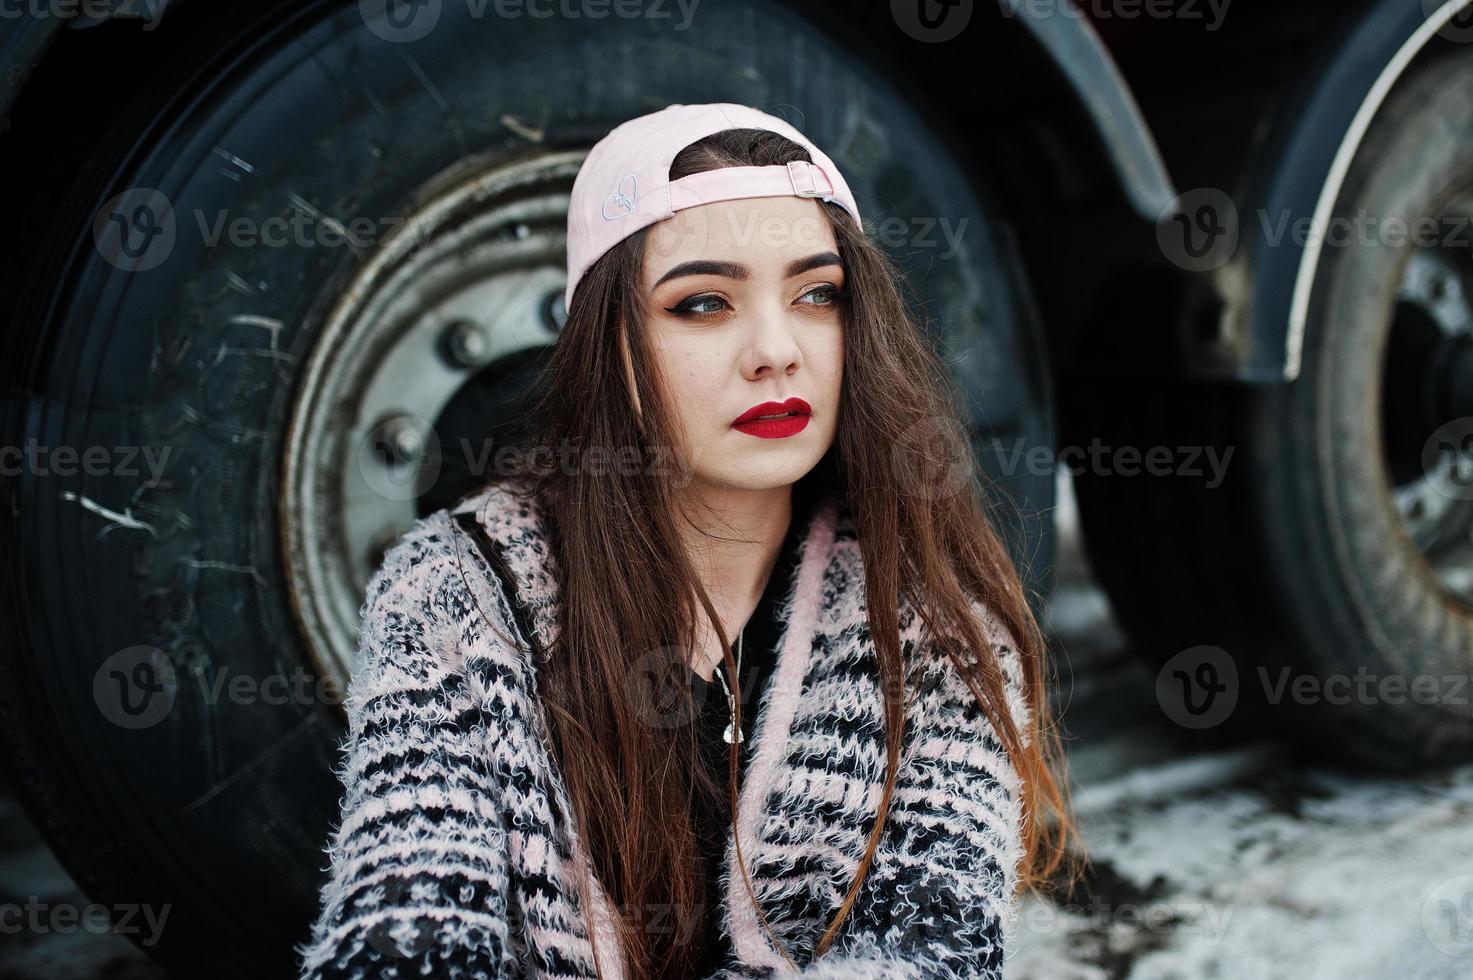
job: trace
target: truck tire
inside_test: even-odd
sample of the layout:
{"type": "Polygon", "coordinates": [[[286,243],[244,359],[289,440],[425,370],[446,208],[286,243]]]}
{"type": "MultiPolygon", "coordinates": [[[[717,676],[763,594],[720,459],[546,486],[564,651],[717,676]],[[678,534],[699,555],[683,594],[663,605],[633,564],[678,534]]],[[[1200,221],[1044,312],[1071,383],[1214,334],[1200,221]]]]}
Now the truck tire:
{"type": "MultiPolygon", "coordinates": [[[[1117,444],[1211,447],[1219,455],[1236,450],[1221,487],[1191,478],[1130,479],[1085,472],[1078,483],[1088,549],[1129,632],[1164,671],[1182,670],[1186,661],[1213,661],[1208,676],[1236,703],[1203,728],[1234,737],[1274,722],[1308,750],[1325,758],[1396,770],[1462,761],[1473,745],[1473,485],[1473,268],[1468,261],[1473,213],[1473,57],[1454,49],[1413,67],[1378,113],[1348,172],[1317,267],[1299,378],[1281,385],[1146,383],[1112,404],[1097,381],[1071,387],[1070,403],[1104,408],[1063,435],[1068,444],[1097,434],[1117,444]],[[1411,230],[1419,217],[1433,218],[1425,247],[1416,245],[1411,230]]],[[[1181,718],[1182,705],[1164,696],[1166,713],[1181,718]]]]}
{"type": "MultiPolygon", "coordinates": [[[[908,268],[918,300],[943,317],[928,326],[962,358],[954,369],[981,438],[1052,441],[1042,359],[1011,250],[1002,244],[991,201],[919,115],[920,99],[779,3],[755,0],[701,6],[688,26],[653,17],[497,18],[498,5],[419,4],[409,22],[384,16],[385,4],[314,1],[246,14],[231,4],[232,27],[191,38],[150,79],[117,92],[116,123],[93,143],[85,171],[50,204],[18,289],[24,331],[4,368],[3,446],[103,451],[62,465],[25,464],[8,483],[1,515],[0,606],[12,641],[0,666],[0,723],[10,775],[62,863],[94,901],[170,908],[155,954],[183,974],[290,976],[316,906],[341,788],[333,772],[344,727],[339,694],[351,666],[358,605],[383,549],[414,519],[471,490],[478,472],[453,460],[460,439],[515,432],[522,396],[560,323],[565,200],[582,153],[617,122],[674,102],[737,101],[782,111],[840,162],[872,221],[899,218],[909,234],[883,244],[908,268]],[[965,225],[956,254],[936,254],[918,219],[942,214],[965,225]]],[[[1052,499],[1052,474],[1016,473],[997,479],[1011,498],[1045,514],[1052,499]]],[[[212,6],[185,4],[163,32],[212,6]]],[[[1019,556],[1046,551],[1036,538],[1017,541],[1019,556]]]]}

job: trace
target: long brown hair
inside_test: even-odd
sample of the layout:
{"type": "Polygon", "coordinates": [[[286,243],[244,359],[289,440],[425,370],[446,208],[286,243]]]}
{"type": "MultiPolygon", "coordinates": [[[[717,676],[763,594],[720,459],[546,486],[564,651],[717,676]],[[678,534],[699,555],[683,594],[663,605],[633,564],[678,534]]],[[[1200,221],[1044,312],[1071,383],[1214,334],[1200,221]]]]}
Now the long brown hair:
{"type": "MultiPolygon", "coordinates": [[[[537,496],[549,515],[562,599],[558,639],[538,677],[554,751],[585,852],[614,909],[625,970],[630,980],[687,975],[701,954],[690,916],[705,903],[705,871],[690,814],[691,793],[719,793],[701,761],[688,663],[699,609],[711,624],[720,621],[682,545],[677,516],[683,464],[668,450],[681,444],[642,325],[647,320],[640,273],[647,235],[641,230],[600,258],[582,279],[544,374],[534,410],[535,445],[578,453],[573,463],[536,466],[505,481],[537,496]],[[632,403],[620,337],[626,336],[640,411],[632,403]]],[[[843,372],[836,439],[823,461],[794,488],[823,495],[850,509],[861,551],[868,618],[885,698],[888,774],[877,818],[854,881],[813,954],[822,955],[849,913],[875,853],[896,781],[907,695],[895,597],[906,595],[931,637],[955,637],[947,653],[991,722],[1022,781],[1024,856],[1019,868],[1018,889],[1037,888],[1068,859],[1073,836],[1062,756],[1044,681],[1045,642],[1004,545],[994,531],[972,481],[947,494],[914,482],[917,471],[979,472],[960,433],[954,387],[901,300],[902,276],[836,203],[819,202],[832,225],[846,272],[843,372]],[[1006,707],[1001,666],[969,605],[984,601],[1017,640],[1033,724],[1025,745],[1006,707]],[[952,457],[929,456],[917,435],[940,435],[952,457]],[[905,467],[896,466],[896,446],[911,450],[905,467]]],[[[720,167],[769,165],[810,159],[804,148],[769,130],[732,129],[704,138],[681,151],[671,169],[671,179],[720,167]]],[[[738,771],[733,763],[727,785],[729,813],[738,806],[738,771]]],[[[731,644],[720,636],[728,671],[735,670],[731,644]]],[[[736,841],[748,901],[754,892],[736,841]]]]}

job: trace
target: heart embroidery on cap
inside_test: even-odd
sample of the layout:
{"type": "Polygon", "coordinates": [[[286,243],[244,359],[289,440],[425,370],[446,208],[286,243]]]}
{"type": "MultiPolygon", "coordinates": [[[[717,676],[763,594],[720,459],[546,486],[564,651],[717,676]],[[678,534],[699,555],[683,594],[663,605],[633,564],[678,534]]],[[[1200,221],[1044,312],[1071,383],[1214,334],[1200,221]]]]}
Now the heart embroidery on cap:
{"type": "Polygon", "coordinates": [[[621,180],[614,193],[605,199],[602,208],[602,214],[605,220],[616,220],[635,212],[635,200],[637,192],[637,176],[631,173],[621,180]],[[610,213],[612,204],[615,213],[610,213]]]}

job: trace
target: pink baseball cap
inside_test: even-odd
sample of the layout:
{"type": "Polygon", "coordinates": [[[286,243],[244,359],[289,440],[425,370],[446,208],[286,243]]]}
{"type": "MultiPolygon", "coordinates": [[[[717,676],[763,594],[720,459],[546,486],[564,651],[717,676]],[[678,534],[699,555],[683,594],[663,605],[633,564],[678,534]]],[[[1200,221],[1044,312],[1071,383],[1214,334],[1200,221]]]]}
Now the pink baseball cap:
{"type": "Polygon", "coordinates": [[[619,124],[593,147],[577,172],[571,193],[567,224],[567,282],[564,307],[569,309],[576,285],[594,262],[625,237],[686,207],[733,199],[793,195],[839,202],[861,228],[859,211],[846,181],[828,156],[787,121],[748,106],[734,103],[675,104],[619,124]],[[753,128],[773,131],[806,148],[813,162],[794,161],[785,165],[731,167],[693,174],[671,182],[669,168],[680,151],[703,137],[730,128],[753,128]]]}

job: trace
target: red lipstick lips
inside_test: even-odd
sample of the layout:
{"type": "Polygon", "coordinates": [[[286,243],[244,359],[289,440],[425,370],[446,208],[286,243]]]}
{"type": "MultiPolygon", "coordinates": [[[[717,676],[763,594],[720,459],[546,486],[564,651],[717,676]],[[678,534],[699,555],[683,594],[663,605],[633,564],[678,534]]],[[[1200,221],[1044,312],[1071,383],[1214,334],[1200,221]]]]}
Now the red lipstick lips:
{"type": "Polygon", "coordinates": [[[800,432],[809,423],[812,408],[802,398],[794,396],[782,402],[769,401],[753,406],[735,420],[732,426],[742,432],[762,438],[783,438],[800,432]],[[765,418],[761,416],[780,416],[775,418],[765,418]]]}

